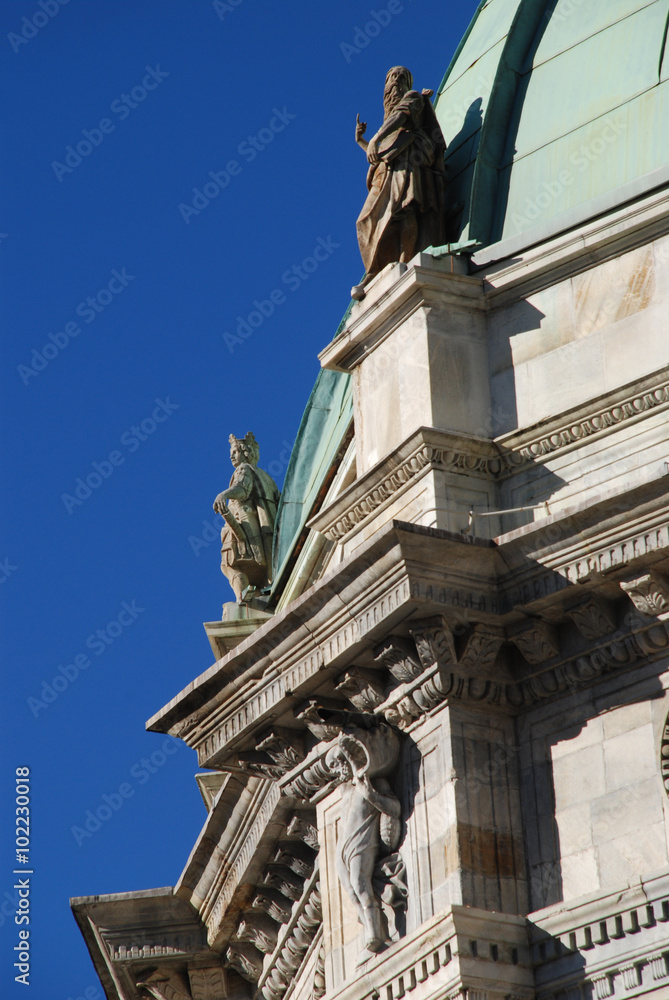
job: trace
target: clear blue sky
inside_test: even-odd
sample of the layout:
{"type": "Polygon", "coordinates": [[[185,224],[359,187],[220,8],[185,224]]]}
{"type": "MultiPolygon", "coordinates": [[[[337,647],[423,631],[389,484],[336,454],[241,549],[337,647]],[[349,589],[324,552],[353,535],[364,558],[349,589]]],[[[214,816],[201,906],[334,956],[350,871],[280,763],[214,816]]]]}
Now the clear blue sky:
{"type": "Polygon", "coordinates": [[[318,370],[317,354],[332,337],[362,271],[354,225],[365,195],[366,160],[353,138],[356,111],[373,132],[381,122],[383,77],[394,63],[410,66],[417,86],[436,88],[478,3],[434,0],[306,2],[179,0],[4,0],[0,13],[3,154],[0,236],[3,341],[2,390],[3,515],[0,548],[4,700],[0,880],[0,995],[38,1000],[91,999],[99,984],[68,905],[68,897],[172,885],[178,878],[206,815],[194,779],[196,756],[183,745],[144,731],[144,722],[213,661],[201,622],[215,620],[231,594],[219,569],[218,544],[210,541],[213,499],[230,481],[227,435],[255,431],[263,465],[281,484],[299,421],[318,370]],[[14,982],[14,768],[31,770],[31,989],[14,982]],[[88,812],[96,813],[124,782],[133,792],[91,836],[81,835],[88,812]],[[315,271],[301,268],[316,246],[326,247],[315,271]]]}

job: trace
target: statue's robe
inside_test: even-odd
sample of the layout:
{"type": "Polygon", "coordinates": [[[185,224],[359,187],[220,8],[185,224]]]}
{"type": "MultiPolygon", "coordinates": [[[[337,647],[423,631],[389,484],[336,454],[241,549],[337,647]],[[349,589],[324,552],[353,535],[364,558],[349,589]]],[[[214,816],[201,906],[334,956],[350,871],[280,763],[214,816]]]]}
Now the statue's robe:
{"type": "Polygon", "coordinates": [[[397,227],[402,225],[402,212],[413,211],[417,224],[415,246],[409,251],[408,258],[431,245],[442,245],[444,238],[445,192],[444,139],[429,98],[412,89],[404,95],[384,122],[381,130],[385,135],[376,146],[381,162],[370,165],[367,178],[368,195],[357,222],[358,240],[367,275],[377,275],[387,264],[399,260],[397,227]]]}

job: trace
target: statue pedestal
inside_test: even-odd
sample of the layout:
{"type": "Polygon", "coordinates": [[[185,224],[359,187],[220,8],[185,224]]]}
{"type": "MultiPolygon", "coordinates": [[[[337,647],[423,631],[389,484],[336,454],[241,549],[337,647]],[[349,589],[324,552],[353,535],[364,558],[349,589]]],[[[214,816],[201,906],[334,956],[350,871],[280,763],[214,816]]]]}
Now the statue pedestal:
{"type": "Polygon", "coordinates": [[[222,607],[222,621],[203,623],[213,652],[217,660],[223,657],[245,639],[254,633],[259,626],[273,616],[269,613],[245,604],[240,605],[235,602],[227,602],[222,607]]]}

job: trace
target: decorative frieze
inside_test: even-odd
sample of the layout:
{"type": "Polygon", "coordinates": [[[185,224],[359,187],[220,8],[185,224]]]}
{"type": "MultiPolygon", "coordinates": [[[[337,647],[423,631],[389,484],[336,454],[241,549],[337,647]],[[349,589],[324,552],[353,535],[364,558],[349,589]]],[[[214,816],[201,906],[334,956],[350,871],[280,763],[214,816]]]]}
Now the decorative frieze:
{"type": "Polygon", "coordinates": [[[624,399],[604,406],[566,425],[558,426],[516,448],[511,447],[504,451],[504,465],[507,470],[512,471],[526,463],[533,463],[542,458],[578,444],[582,444],[586,439],[651,411],[666,407],[669,402],[669,383],[664,383],[642,394],[631,395],[624,399]]]}
{"type": "Polygon", "coordinates": [[[639,963],[634,963],[621,967],[619,971],[621,975],[624,987],[627,990],[631,990],[642,985],[641,969],[639,963]]]}
{"type": "Polygon", "coordinates": [[[355,498],[349,506],[329,524],[318,527],[331,540],[338,541],[398,492],[427,471],[480,476],[491,478],[498,476],[503,468],[502,461],[494,446],[490,445],[484,453],[472,446],[467,447],[464,437],[460,446],[442,447],[427,443],[421,443],[402,459],[380,479],[376,477],[367,490],[361,494],[359,490],[354,490],[355,498]]]}
{"type": "Polygon", "coordinates": [[[591,984],[594,990],[594,994],[597,1000],[604,1000],[614,995],[614,985],[613,976],[609,974],[605,974],[591,978],[591,984]]]}

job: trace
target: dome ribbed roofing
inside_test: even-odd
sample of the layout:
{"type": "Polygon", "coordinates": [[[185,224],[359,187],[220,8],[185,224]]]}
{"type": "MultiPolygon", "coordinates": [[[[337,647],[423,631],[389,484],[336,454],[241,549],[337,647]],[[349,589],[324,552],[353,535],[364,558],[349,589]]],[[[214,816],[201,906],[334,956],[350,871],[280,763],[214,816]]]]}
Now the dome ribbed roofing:
{"type": "Polygon", "coordinates": [[[452,212],[449,237],[451,242],[474,241],[486,246],[504,239],[523,246],[573,226],[669,182],[669,54],[667,47],[669,0],[485,0],[480,6],[446,74],[434,105],[449,148],[447,155],[452,212]]]}

